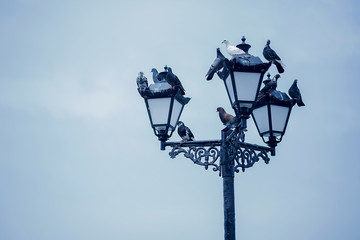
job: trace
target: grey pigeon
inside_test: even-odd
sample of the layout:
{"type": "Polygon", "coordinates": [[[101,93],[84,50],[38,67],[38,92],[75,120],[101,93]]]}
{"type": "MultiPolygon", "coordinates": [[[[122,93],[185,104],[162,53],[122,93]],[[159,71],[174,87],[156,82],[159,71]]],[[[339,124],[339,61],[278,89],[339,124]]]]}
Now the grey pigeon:
{"type": "Polygon", "coordinates": [[[178,126],[178,130],[177,131],[179,135],[182,139],[181,141],[184,142],[188,141],[192,141],[194,140],[194,136],[190,129],[186,126],[184,124],[182,121],[178,121],[177,126],[178,126]]]}
{"type": "Polygon", "coordinates": [[[230,122],[234,117],[233,115],[227,113],[224,109],[225,108],[219,107],[217,108],[217,112],[219,112],[219,115],[220,119],[225,126],[229,126],[228,125],[230,122]]]}
{"type": "Polygon", "coordinates": [[[216,72],[220,70],[223,66],[223,62],[225,58],[223,54],[220,52],[220,48],[217,48],[217,57],[213,62],[210,67],[210,68],[205,76],[206,78],[207,76],[206,80],[211,80],[216,72]]]}
{"type": "Polygon", "coordinates": [[[225,39],[222,43],[225,43],[226,45],[226,50],[230,56],[231,55],[232,57],[236,57],[243,56],[245,54],[246,54],[243,50],[233,45],[231,45],[229,41],[225,39]]]}
{"type": "Polygon", "coordinates": [[[303,103],[301,94],[299,89],[297,85],[297,81],[299,80],[294,80],[293,84],[291,86],[288,91],[289,95],[291,98],[296,99],[297,104],[300,108],[300,106],[305,106],[305,104],[303,103]]]}
{"type": "Polygon", "coordinates": [[[160,83],[161,82],[158,77],[159,77],[158,74],[159,76],[157,69],[153,68],[152,69],[151,71],[153,75],[153,81],[156,85],[156,83],[160,83]]]}
{"type": "Polygon", "coordinates": [[[269,61],[275,64],[279,73],[283,73],[285,65],[281,62],[281,59],[277,54],[270,46],[270,40],[268,40],[263,50],[263,56],[269,61]]]}
{"type": "Polygon", "coordinates": [[[177,76],[173,73],[171,67],[167,67],[168,72],[167,73],[166,77],[166,81],[170,84],[172,89],[176,88],[176,87],[180,89],[182,95],[186,94],[185,93],[185,90],[182,85],[180,81],[177,76]]]}
{"type": "Polygon", "coordinates": [[[148,82],[146,77],[145,77],[143,72],[139,72],[138,75],[137,79],[136,77],[137,85],[140,91],[145,91],[145,90],[148,86],[148,82]]]}

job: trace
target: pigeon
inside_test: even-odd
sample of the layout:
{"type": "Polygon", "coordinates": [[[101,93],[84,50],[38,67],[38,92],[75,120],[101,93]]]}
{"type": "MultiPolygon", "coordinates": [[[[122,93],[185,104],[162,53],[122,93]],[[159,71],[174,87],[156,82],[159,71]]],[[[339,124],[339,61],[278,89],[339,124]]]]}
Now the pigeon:
{"type": "Polygon", "coordinates": [[[142,91],[146,91],[145,90],[148,86],[148,82],[146,77],[145,77],[143,72],[139,72],[138,75],[138,77],[136,78],[138,89],[139,87],[140,92],[142,91]]]}
{"type": "Polygon", "coordinates": [[[225,39],[222,43],[225,43],[226,45],[226,50],[230,56],[231,55],[233,57],[238,57],[243,55],[246,54],[243,50],[233,45],[231,45],[229,41],[225,39]]]}
{"type": "Polygon", "coordinates": [[[184,142],[188,141],[192,141],[194,140],[194,136],[190,129],[186,126],[184,124],[182,121],[178,121],[177,126],[178,126],[178,130],[177,131],[179,135],[182,139],[181,141],[184,142]]]}
{"type": "MultiPolygon", "coordinates": [[[[232,128],[237,127],[240,123],[240,119],[236,116],[232,118],[226,125],[227,127],[231,127],[232,128]]],[[[243,130],[247,131],[246,129],[243,130]]]]}
{"type": "Polygon", "coordinates": [[[153,80],[155,84],[158,83],[162,82],[161,81],[159,78],[159,75],[157,69],[153,68],[152,69],[151,71],[153,75],[153,80]]]}
{"type": "Polygon", "coordinates": [[[280,74],[276,74],[273,78],[272,80],[277,82],[277,80],[281,77],[280,74]]]}
{"type": "Polygon", "coordinates": [[[268,40],[266,45],[265,46],[263,50],[263,56],[269,61],[275,64],[279,73],[283,73],[284,71],[285,64],[282,63],[280,58],[272,48],[271,50],[270,44],[270,40],[268,40]]]}
{"type": "Polygon", "coordinates": [[[277,82],[273,80],[270,80],[260,91],[260,95],[265,95],[271,91],[271,90],[275,90],[277,86],[277,82]]]}
{"type": "Polygon", "coordinates": [[[229,126],[228,125],[230,122],[234,117],[233,115],[226,113],[226,112],[222,107],[218,107],[217,110],[218,113],[219,111],[219,115],[220,119],[225,126],[229,126]]]}
{"type": "Polygon", "coordinates": [[[297,85],[297,81],[299,80],[294,80],[293,84],[291,86],[288,91],[290,97],[294,99],[296,99],[297,104],[300,108],[300,106],[305,106],[305,104],[303,103],[300,91],[297,85]]]}
{"type": "Polygon", "coordinates": [[[167,67],[168,72],[167,73],[166,77],[166,81],[170,84],[173,89],[176,87],[178,87],[180,90],[182,95],[186,94],[185,93],[185,90],[182,85],[180,81],[177,76],[173,73],[171,67],[167,67]]]}
{"type": "Polygon", "coordinates": [[[223,62],[225,58],[223,54],[220,52],[220,48],[217,48],[217,58],[213,61],[212,65],[211,65],[209,70],[205,76],[206,78],[207,76],[206,80],[211,80],[216,72],[220,70],[223,66],[223,62]]]}
{"type": "Polygon", "coordinates": [[[268,79],[264,80],[264,82],[262,82],[266,85],[260,90],[260,96],[265,95],[268,93],[270,93],[274,90],[276,90],[277,86],[277,81],[279,77],[280,79],[280,75],[278,74],[275,75],[271,81],[270,76],[270,74],[268,74],[268,79]]]}

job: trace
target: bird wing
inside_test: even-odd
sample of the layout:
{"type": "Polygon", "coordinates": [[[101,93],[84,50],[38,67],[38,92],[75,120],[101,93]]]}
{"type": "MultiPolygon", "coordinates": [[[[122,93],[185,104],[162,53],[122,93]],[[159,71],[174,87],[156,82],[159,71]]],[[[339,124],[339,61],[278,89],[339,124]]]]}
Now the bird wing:
{"type": "Polygon", "coordinates": [[[234,117],[233,115],[226,113],[225,112],[224,117],[225,121],[228,122],[234,117]]]}
{"type": "Polygon", "coordinates": [[[139,88],[140,82],[140,77],[137,77],[136,80],[136,82],[139,88]]]}
{"type": "Polygon", "coordinates": [[[273,49],[269,48],[269,52],[268,52],[270,57],[275,60],[281,60],[279,56],[277,54],[273,49]]]}
{"type": "Polygon", "coordinates": [[[235,55],[244,54],[246,53],[244,51],[240,49],[235,46],[231,45],[230,44],[227,48],[227,52],[231,55],[235,55]]]}
{"type": "Polygon", "coordinates": [[[281,60],[280,58],[275,51],[271,48],[269,47],[271,46],[266,46],[263,51],[263,54],[264,56],[268,61],[281,60]]]}
{"type": "Polygon", "coordinates": [[[179,88],[180,88],[182,95],[186,94],[185,93],[185,91],[184,87],[183,87],[181,82],[177,76],[171,72],[168,72],[167,77],[166,75],[166,80],[170,85],[174,87],[177,86],[179,88]]]}
{"type": "Polygon", "coordinates": [[[184,125],[183,127],[182,125],[178,127],[178,133],[181,138],[183,138],[186,134],[186,128],[185,130],[184,125]]]}
{"type": "Polygon", "coordinates": [[[219,112],[219,115],[221,120],[224,125],[226,125],[233,117],[232,115],[225,112],[219,112]]]}
{"type": "Polygon", "coordinates": [[[186,126],[187,135],[188,135],[190,139],[194,138],[194,136],[190,129],[187,127],[186,126]]]}
{"type": "Polygon", "coordinates": [[[154,71],[153,74],[153,82],[155,83],[159,83],[160,82],[159,77],[159,75],[157,71],[154,71]]]}
{"type": "Polygon", "coordinates": [[[220,70],[223,66],[222,61],[223,63],[223,59],[219,58],[216,58],[210,67],[210,68],[205,76],[207,80],[211,80],[216,72],[220,70]]]}

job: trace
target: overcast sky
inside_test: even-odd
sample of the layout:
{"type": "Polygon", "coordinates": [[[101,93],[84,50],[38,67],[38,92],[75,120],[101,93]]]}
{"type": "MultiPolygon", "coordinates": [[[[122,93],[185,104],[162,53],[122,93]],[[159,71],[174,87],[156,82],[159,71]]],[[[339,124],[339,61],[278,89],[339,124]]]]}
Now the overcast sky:
{"type": "MultiPolygon", "coordinates": [[[[225,46],[220,43],[225,38],[234,44],[240,43],[243,35],[252,46],[249,52],[263,60],[262,49],[268,39],[287,67],[279,80],[278,89],[286,92],[296,78],[307,107],[293,109],[286,134],[268,165],[261,161],[235,177],[236,227],[237,239],[302,240],[306,239],[351,240],[360,239],[360,173],[360,161],[358,150],[360,140],[359,81],[360,33],[359,2],[354,0],[254,1],[144,1],[140,0],[124,1],[75,1],[16,0],[0,1],[0,239],[13,240],[88,240],[203,239],[214,240],[223,239],[223,214],[222,179],[214,172],[196,165],[181,155],[174,159],[169,159],[168,150],[160,152],[160,145],[151,128],[143,100],[136,90],[136,75],[142,70],[150,80],[152,67],[162,70],[167,64],[181,80],[191,100],[183,111],[182,120],[191,128],[197,140],[218,139],[223,127],[215,110],[220,106],[232,113],[222,81],[217,77],[207,82],[204,76],[215,57],[218,46],[226,56],[225,46]]],[[[263,144],[250,118],[246,139],[249,143],[263,144]]],[[[273,75],[277,72],[273,65],[268,71],[273,75]]],[[[175,133],[171,140],[178,141],[180,137],[175,133]]]]}

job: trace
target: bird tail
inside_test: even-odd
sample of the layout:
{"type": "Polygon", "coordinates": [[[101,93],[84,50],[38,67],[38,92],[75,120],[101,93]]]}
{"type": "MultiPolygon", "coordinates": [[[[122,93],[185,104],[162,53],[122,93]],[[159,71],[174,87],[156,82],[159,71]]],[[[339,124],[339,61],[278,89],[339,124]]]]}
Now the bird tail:
{"type": "Polygon", "coordinates": [[[274,60],[281,64],[282,67],[286,67],[286,65],[280,60],[274,60]]]}
{"type": "Polygon", "coordinates": [[[181,95],[185,95],[185,91],[184,87],[180,84],[179,86],[175,86],[179,89],[180,89],[181,95]]]}
{"type": "Polygon", "coordinates": [[[297,104],[299,107],[304,106],[305,106],[305,105],[300,97],[297,101],[297,104]]]}
{"type": "Polygon", "coordinates": [[[211,81],[215,73],[215,71],[210,71],[213,69],[210,69],[208,73],[204,76],[207,78],[205,79],[209,81],[210,79],[211,81]]]}
{"type": "Polygon", "coordinates": [[[282,64],[281,61],[276,60],[272,62],[275,64],[275,65],[279,73],[283,73],[284,71],[283,65],[284,66],[286,66],[282,64]]]}

